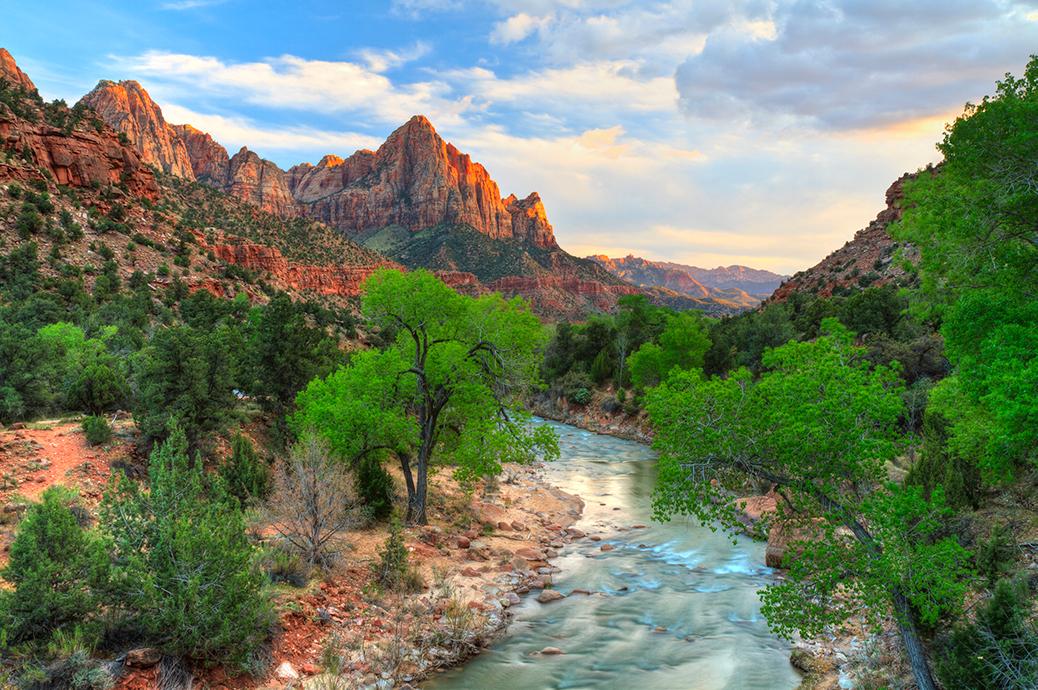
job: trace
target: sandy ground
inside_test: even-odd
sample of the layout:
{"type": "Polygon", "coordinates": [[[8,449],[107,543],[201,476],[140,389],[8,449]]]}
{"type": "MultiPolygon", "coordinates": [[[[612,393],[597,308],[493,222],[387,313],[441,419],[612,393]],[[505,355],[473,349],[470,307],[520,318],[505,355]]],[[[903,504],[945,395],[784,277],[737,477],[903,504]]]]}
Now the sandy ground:
{"type": "MultiPolygon", "coordinates": [[[[489,644],[508,625],[508,608],[519,601],[518,595],[551,587],[552,559],[567,541],[585,536],[577,530],[567,531],[583,511],[582,501],[547,484],[540,466],[507,466],[496,480],[465,489],[445,469],[433,475],[429,487],[429,526],[406,528],[405,535],[411,563],[420,575],[421,590],[410,594],[381,593],[372,588],[372,567],[389,532],[384,524],[344,534],[340,562],[328,573],[314,573],[306,587],[276,586],[275,601],[280,620],[269,649],[269,673],[260,677],[230,677],[221,669],[193,669],[203,688],[350,688],[393,680],[397,689],[465,659],[489,644]]],[[[77,421],[53,421],[0,432],[0,559],[4,560],[18,522],[28,501],[36,500],[49,485],[60,484],[76,488],[88,507],[95,508],[113,468],[141,469],[142,461],[133,457],[133,422],[117,421],[114,442],[101,447],[88,447],[77,421]]],[[[116,687],[125,690],[156,688],[158,668],[126,668],[116,687]]],[[[258,533],[268,532],[259,518],[253,528],[258,533]]]]}

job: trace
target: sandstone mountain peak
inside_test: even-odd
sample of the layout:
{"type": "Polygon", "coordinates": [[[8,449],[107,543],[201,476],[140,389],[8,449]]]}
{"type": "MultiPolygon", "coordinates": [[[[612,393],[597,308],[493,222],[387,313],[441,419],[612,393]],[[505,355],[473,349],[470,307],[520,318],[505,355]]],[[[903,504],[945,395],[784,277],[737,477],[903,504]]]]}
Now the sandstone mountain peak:
{"type": "Polygon", "coordinates": [[[189,179],[195,179],[186,145],[172,126],[166,122],[159,107],[138,81],[130,80],[117,82],[103,80],[81,100],[99,114],[112,128],[126,136],[145,162],[156,166],[164,172],[189,179]]]}
{"type": "Polygon", "coordinates": [[[389,135],[377,151],[361,150],[345,159],[327,156],[316,166],[296,166],[289,172],[289,184],[294,196],[306,209],[307,214],[322,220],[350,235],[358,235],[388,226],[401,226],[414,232],[441,225],[467,225],[494,239],[516,240],[544,248],[558,247],[539,195],[534,194],[521,201],[513,195],[503,199],[498,186],[483,166],[442,138],[425,115],[415,115],[389,135]]]}
{"type": "Polygon", "coordinates": [[[174,125],[173,128],[185,145],[191,165],[194,176],[197,180],[221,189],[227,178],[229,163],[229,155],[225,148],[214,140],[212,136],[189,125],[174,125]]]}
{"type": "Polygon", "coordinates": [[[31,79],[20,69],[11,54],[4,48],[0,47],[0,78],[4,79],[10,83],[15,84],[31,92],[37,90],[31,79]]]}

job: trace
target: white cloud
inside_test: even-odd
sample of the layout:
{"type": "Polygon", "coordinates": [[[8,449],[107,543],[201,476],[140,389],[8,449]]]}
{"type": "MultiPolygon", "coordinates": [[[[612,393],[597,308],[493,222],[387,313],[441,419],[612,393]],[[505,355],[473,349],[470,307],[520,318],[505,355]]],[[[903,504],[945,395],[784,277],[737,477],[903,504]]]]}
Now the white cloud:
{"type": "Polygon", "coordinates": [[[243,145],[262,154],[268,151],[293,153],[305,151],[337,152],[341,154],[347,154],[361,148],[376,148],[382,142],[377,137],[356,133],[321,130],[307,127],[280,127],[260,124],[243,117],[232,117],[208,113],[201,113],[174,103],[164,103],[162,107],[164,118],[171,123],[186,123],[210,134],[232,154],[243,145]]]}
{"type": "Polygon", "coordinates": [[[534,33],[545,28],[551,23],[552,19],[550,15],[541,17],[533,16],[522,12],[495,24],[490,36],[490,43],[505,45],[521,41],[525,39],[534,33]]]}
{"type": "MultiPolygon", "coordinates": [[[[457,122],[461,113],[469,107],[466,98],[452,98],[449,86],[444,82],[426,81],[397,84],[379,71],[355,62],[343,61],[310,60],[290,55],[251,62],[229,63],[214,57],[155,51],[150,51],[137,56],[114,58],[118,67],[141,80],[166,87],[177,86],[185,93],[202,91],[221,98],[270,107],[326,113],[359,112],[382,122],[401,123],[414,114],[422,113],[439,122],[457,122]]],[[[384,67],[389,63],[383,53],[377,66],[384,67]]]]}
{"type": "Polygon", "coordinates": [[[683,107],[691,115],[729,119],[741,114],[763,124],[785,115],[825,129],[851,129],[884,126],[945,112],[988,91],[995,75],[1021,68],[1038,40],[1038,27],[1021,17],[1022,4],[1009,0],[919,0],[910,4],[893,0],[806,2],[777,2],[769,20],[753,31],[720,30],[711,35],[700,53],[690,56],[675,73],[683,107]]]}
{"type": "Polygon", "coordinates": [[[400,50],[386,50],[364,49],[357,51],[357,55],[365,62],[370,71],[380,73],[396,68],[419,59],[431,53],[431,47],[427,42],[418,41],[411,48],[400,50]]]}
{"type": "Polygon", "coordinates": [[[615,60],[581,63],[562,68],[553,68],[523,73],[502,79],[489,69],[478,67],[441,73],[440,77],[449,81],[459,90],[465,89],[477,99],[490,104],[520,103],[529,108],[535,105],[560,110],[564,107],[575,106],[598,109],[601,116],[608,117],[618,112],[674,112],[678,95],[672,78],[664,76],[646,77],[638,73],[641,66],[639,62],[615,60]]]}

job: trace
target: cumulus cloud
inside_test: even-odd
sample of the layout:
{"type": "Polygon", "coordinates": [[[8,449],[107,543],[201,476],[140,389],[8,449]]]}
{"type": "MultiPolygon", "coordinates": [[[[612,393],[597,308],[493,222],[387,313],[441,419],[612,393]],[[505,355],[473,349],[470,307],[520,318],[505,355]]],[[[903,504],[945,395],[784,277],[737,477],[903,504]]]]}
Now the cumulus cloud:
{"type": "MultiPolygon", "coordinates": [[[[349,153],[362,148],[376,148],[381,142],[378,138],[359,133],[323,130],[309,127],[295,127],[273,126],[268,123],[259,123],[244,117],[199,112],[175,103],[164,103],[162,107],[164,118],[172,123],[186,123],[210,134],[233,153],[243,145],[262,154],[269,151],[292,154],[308,151],[349,153]]],[[[290,158],[292,163],[300,161],[290,158]]]]}
{"type": "Polygon", "coordinates": [[[457,89],[464,89],[476,99],[492,104],[521,103],[528,107],[536,105],[561,111],[561,105],[600,109],[599,114],[621,112],[672,111],[677,101],[677,92],[672,78],[665,76],[647,77],[639,74],[641,63],[634,61],[615,60],[580,63],[565,67],[528,71],[509,77],[499,77],[494,71],[481,67],[449,71],[438,75],[454,84],[457,89]]]}
{"type": "Polygon", "coordinates": [[[469,103],[465,98],[453,98],[447,83],[435,81],[396,83],[380,72],[394,59],[401,59],[399,54],[369,54],[367,65],[346,61],[309,60],[288,54],[259,61],[230,63],[214,57],[156,51],[151,51],[135,56],[115,59],[117,66],[142,80],[168,87],[178,85],[187,92],[200,90],[222,98],[241,100],[261,106],[326,113],[358,112],[382,122],[402,122],[413,114],[422,113],[441,122],[456,122],[469,103]]]}
{"type": "Polygon", "coordinates": [[[738,114],[760,123],[785,115],[821,128],[837,130],[885,126],[945,112],[989,91],[993,76],[1020,68],[1038,41],[1038,25],[1026,20],[1026,4],[1002,0],[924,0],[908,3],[892,0],[808,0],[777,3],[770,18],[772,33],[749,33],[726,27],[710,35],[702,51],[689,57],[675,72],[683,109],[693,115],[729,119],[738,114]]]}
{"type": "Polygon", "coordinates": [[[537,31],[545,28],[551,23],[552,19],[550,15],[542,17],[533,16],[525,13],[519,13],[495,24],[490,36],[490,43],[505,45],[521,41],[528,37],[537,31]]]}

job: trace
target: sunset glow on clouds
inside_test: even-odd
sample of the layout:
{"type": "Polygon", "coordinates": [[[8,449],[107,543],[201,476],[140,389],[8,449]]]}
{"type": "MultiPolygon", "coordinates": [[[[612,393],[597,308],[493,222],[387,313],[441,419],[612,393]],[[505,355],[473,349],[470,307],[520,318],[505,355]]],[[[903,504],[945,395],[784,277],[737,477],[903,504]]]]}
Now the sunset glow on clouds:
{"type": "Polygon", "coordinates": [[[100,79],[139,79],[173,122],[186,121],[211,133],[232,151],[245,144],[283,166],[376,145],[415,112],[428,115],[443,136],[485,164],[506,193],[541,192],[561,245],[575,254],[632,252],[650,258],[706,265],[741,263],[790,273],[811,265],[847,240],[882,208],[884,189],[900,174],[934,161],[943,125],[966,101],[980,99],[1006,71],[1019,72],[1038,43],[1037,3],[1004,0],[872,1],[675,0],[658,2],[615,0],[402,0],[379,2],[248,3],[242,0],[137,3],[124,9],[83,8],[82,3],[12,0],[0,37],[48,98],[77,99],[100,79]]]}

